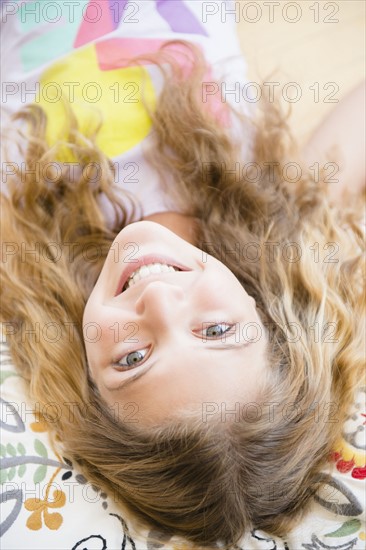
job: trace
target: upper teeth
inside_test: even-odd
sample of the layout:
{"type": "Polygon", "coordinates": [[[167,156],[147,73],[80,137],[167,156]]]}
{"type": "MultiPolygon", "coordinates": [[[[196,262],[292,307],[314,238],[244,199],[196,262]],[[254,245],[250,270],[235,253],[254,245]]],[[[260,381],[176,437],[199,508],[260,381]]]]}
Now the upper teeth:
{"type": "Polygon", "coordinates": [[[146,265],[144,265],[135,270],[129,278],[124,288],[128,288],[140,280],[152,274],[172,272],[179,271],[179,269],[169,265],[160,263],[153,263],[146,265]]]}

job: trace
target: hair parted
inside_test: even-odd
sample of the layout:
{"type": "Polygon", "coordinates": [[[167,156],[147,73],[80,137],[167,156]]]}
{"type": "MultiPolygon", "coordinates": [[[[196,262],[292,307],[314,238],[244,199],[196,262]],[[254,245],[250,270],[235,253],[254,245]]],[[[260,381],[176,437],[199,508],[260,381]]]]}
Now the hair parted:
{"type": "Polygon", "coordinates": [[[71,108],[65,103],[69,139],[52,144],[45,142],[46,116],[38,106],[27,107],[16,116],[27,125],[25,160],[28,170],[61,158],[65,150],[82,167],[91,162],[99,163],[102,177],[92,184],[81,170],[71,182],[66,169],[52,180],[31,171],[9,178],[2,199],[2,239],[5,244],[40,248],[46,254],[28,255],[25,263],[18,253],[7,254],[2,263],[2,318],[16,366],[29,384],[30,394],[38,403],[58,403],[64,413],[50,425],[62,442],[65,454],[76,460],[89,480],[107,489],[139,525],[184,538],[198,547],[237,544],[245,532],[255,527],[281,536],[301,519],[323,479],[320,473],[341,433],[342,424],[364,371],[365,271],[365,240],[358,223],[357,204],[341,209],[330,205],[324,181],[316,182],[304,165],[299,181],[286,182],[282,168],[285,162],[300,158],[281,106],[261,99],[255,119],[240,115],[227,105],[230,114],[253,128],[252,158],[262,167],[260,177],[253,179],[248,171],[239,178],[229,171],[239,159],[241,143],[234,141],[202,101],[200,93],[207,66],[200,50],[186,41],[168,41],[158,53],[139,57],[138,62],[155,62],[164,77],[164,86],[154,110],[145,105],[153,122],[154,152],[148,159],[161,174],[162,183],[183,211],[197,220],[198,247],[225,263],[255,300],[269,338],[268,376],[258,404],[261,414],[226,422],[189,415],[149,428],[119,419],[101,400],[88,375],[83,341],[82,318],[84,307],[115,236],[130,220],[123,199],[117,197],[112,163],[96,145],[97,128],[89,135],[81,135],[71,108]],[[237,259],[230,252],[236,243],[253,243],[263,252],[267,243],[278,243],[270,257],[237,259]],[[23,336],[37,324],[62,327],[58,341],[23,336]],[[109,229],[97,199],[104,192],[114,206],[118,221],[109,229]],[[314,243],[323,251],[333,242],[337,251],[337,262],[314,261],[314,243]],[[174,59],[171,48],[178,46],[191,61],[189,76],[174,59]],[[87,262],[81,250],[92,242],[100,253],[87,262]],[[65,252],[73,242],[73,253],[54,257],[54,242],[65,252]],[[176,184],[173,190],[164,183],[164,172],[172,175],[176,184]],[[287,327],[299,327],[295,338],[287,327]],[[69,403],[79,404],[70,416],[69,403]],[[320,327],[319,339],[315,335],[315,327],[320,327]],[[204,175],[202,166],[211,166],[204,175]]]}

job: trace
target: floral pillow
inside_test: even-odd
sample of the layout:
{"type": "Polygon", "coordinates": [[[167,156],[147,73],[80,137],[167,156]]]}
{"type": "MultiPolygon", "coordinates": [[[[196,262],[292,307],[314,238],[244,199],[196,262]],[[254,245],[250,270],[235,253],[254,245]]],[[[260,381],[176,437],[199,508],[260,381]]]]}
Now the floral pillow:
{"type": "MultiPolygon", "coordinates": [[[[28,400],[24,382],[12,364],[7,346],[3,342],[0,346],[1,356],[1,467],[1,504],[0,547],[4,549],[23,550],[155,550],[187,550],[194,547],[188,544],[183,548],[174,538],[168,539],[161,534],[161,543],[155,542],[160,533],[147,531],[144,540],[136,536],[111,497],[87,481],[68,460],[63,457],[61,449],[55,450],[51,446],[46,427],[42,419],[42,411],[28,400]]],[[[365,492],[366,460],[365,431],[366,409],[364,400],[366,388],[362,388],[357,392],[353,413],[345,422],[343,439],[331,458],[336,465],[336,473],[328,477],[323,490],[315,499],[311,510],[302,523],[285,538],[274,537],[255,529],[245,537],[237,550],[346,550],[350,549],[364,550],[366,538],[365,517],[365,492]]]]}

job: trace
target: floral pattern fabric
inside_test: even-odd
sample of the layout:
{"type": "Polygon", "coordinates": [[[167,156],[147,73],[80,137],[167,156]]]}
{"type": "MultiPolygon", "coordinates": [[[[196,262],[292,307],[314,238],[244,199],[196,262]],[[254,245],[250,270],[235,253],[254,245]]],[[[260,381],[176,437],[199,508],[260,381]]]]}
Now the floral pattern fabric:
{"type": "MultiPolygon", "coordinates": [[[[3,343],[1,347],[1,440],[0,455],[1,503],[0,546],[5,550],[159,550],[193,550],[193,546],[187,543],[186,547],[161,535],[161,541],[158,546],[155,539],[160,535],[155,531],[147,531],[144,540],[135,536],[131,525],[111,497],[89,482],[62,453],[62,444],[56,451],[52,447],[42,413],[28,398],[25,383],[17,373],[12,363],[7,346],[3,343]]],[[[366,464],[365,425],[366,416],[365,388],[361,388],[356,394],[353,410],[344,425],[343,437],[329,459],[330,470],[323,473],[325,482],[323,489],[315,498],[311,509],[300,525],[285,538],[273,537],[269,534],[255,529],[243,538],[240,545],[232,550],[364,550],[366,543],[365,490],[366,464]]]]}

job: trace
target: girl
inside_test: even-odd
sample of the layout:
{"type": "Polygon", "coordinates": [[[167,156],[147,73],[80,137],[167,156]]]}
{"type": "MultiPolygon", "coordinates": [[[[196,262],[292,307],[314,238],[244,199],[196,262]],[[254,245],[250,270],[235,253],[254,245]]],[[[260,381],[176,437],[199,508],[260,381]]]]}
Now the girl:
{"type": "MultiPolygon", "coordinates": [[[[361,88],[330,117],[301,155],[295,146],[280,106],[263,101],[254,115],[225,101],[204,101],[222,82],[212,78],[203,49],[183,39],[161,43],[155,53],[126,57],[125,51],[111,59],[118,43],[95,42],[99,69],[114,63],[120,67],[149,67],[149,76],[137,81],[143,93],[139,100],[138,130],[150,119],[152,131],[142,159],[128,160],[139,172],[136,194],[117,185],[122,164],[117,147],[134,147],[133,141],[122,143],[117,126],[127,123],[116,102],[116,127],[103,135],[103,123],[82,99],[84,91],[73,107],[70,95],[57,102],[43,100],[51,82],[61,85],[63,98],[68,64],[54,65],[41,77],[37,100],[25,108],[12,120],[23,125],[23,163],[9,167],[2,217],[4,242],[36,246],[41,253],[22,258],[21,253],[8,256],[3,271],[3,320],[23,328],[8,339],[13,358],[29,384],[30,394],[41,403],[57,402],[64,412],[51,424],[67,455],[76,460],[88,479],[105,488],[141,527],[148,525],[169,536],[178,535],[200,547],[231,546],[254,526],[275,535],[285,535],[301,518],[326,478],[321,474],[336,443],[364,368],[364,240],[361,227],[360,197],[365,177],[358,164],[351,169],[341,133],[337,140],[345,162],[337,190],[328,189],[324,180],[316,181],[309,167],[315,158],[322,165],[321,147],[327,150],[329,130],[338,118],[357,120],[350,106],[363,95],[361,88]],[[37,344],[21,336],[37,324],[61,327],[60,336],[51,346],[43,337],[37,344]],[[294,159],[303,167],[300,180],[285,181],[283,166],[294,159]],[[156,102],[149,86],[151,73],[162,86],[156,102]],[[344,190],[353,181],[355,168],[355,200],[344,190]],[[150,194],[157,203],[144,209],[144,198],[150,194]],[[154,184],[143,179],[153,168],[154,184]],[[320,260],[316,251],[328,252],[320,260]],[[70,403],[77,404],[70,416],[70,403]]],[[[86,48],[77,51],[76,66],[89,55],[86,48]]]]}

